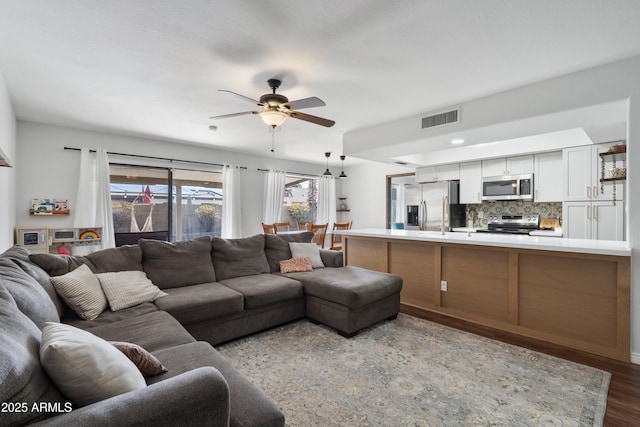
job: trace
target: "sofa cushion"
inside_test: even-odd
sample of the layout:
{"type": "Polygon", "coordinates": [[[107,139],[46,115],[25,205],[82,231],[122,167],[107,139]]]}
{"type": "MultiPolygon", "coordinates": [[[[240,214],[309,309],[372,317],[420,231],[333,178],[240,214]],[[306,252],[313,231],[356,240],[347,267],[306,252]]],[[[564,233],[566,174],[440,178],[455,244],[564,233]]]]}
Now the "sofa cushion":
{"type": "Polygon", "coordinates": [[[91,320],[86,320],[82,319],[71,310],[61,319],[63,323],[69,324],[84,329],[90,329],[99,326],[116,322],[156,311],[160,311],[154,303],[148,302],[146,303],[139,304],[133,307],[117,311],[105,310],[98,318],[91,320]]]}
{"type": "MultiPolygon", "coordinates": [[[[0,402],[10,402],[18,404],[26,404],[29,409],[34,403],[43,402],[53,405],[59,404],[62,409],[70,409],[70,405],[40,366],[39,349],[42,331],[19,309],[10,294],[0,282],[0,323],[2,330],[0,337],[0,402]]],[[[0,425],[22,425],[53,416],[56,412],[40,412],[28,410],[23,412],[19,411],[4,412],[0,413],[0,425]]]]}
{"type": "Polygon", "coordinates": [[[238,292],[244,296],[244,309],[252,309],[283,301],[297,299],[303,297],[303,286],[299,281],[278,275],[268,274],[260,274],[258,275],[246,276],[223,280],[220,283],[238,292]]]}
{"type": "Polygon", "coordinates": [[[107,300],[97,277],[86,264],[81,266],[70,272],[60,276],[51,277],[51,280],[56,290],[67,304],[79,316],[84,319],[91,320],[97,318],[107,307],[107,300]]]}
{"type": "Polygon", "coordinates": [[[43,367],[63,393],[77,406],[83,406],[131,391],[146,387],[146,383],[142,375],[130,359],[119,350],[106,341],[88,332],[69,325],[48,322],[43,329],[42,339],[40,347],[40,359],[43,367]]]}
{"type": "Polygon", "coordinates": [[[22,270],[19,266],[9,259],[5,258],[0,258],[0,282],[11,295],[19,309],[41,329],[47,321],[59,322],[59,317],[58,312],[53,302],[47,293],[38,282],[22,270]]]}
{"type": "Polygon", "coordinates": [[[243,301],[243,295],[218,283],[214,282],[176,288],[168,288],[164,290],[168,295],[158,299],[155,303],[159,308],[168,312],[182,323],[187,324],[198,322],[214,318],[242,312],[244,304],[243,301]]]}
{"type": "Polygon", "coordinates": [[[191,343],[158,351],[153,353],[168,367],[168,372],[159,376],[146,378],[149,385],[203,366],[211,366],[220,371],[229,386],[231,410],[229,426],[233,427],[252,426],[284,426],[284,415],[271,400],[266,397],[261,391],[236,369],[217,351],[210,345],[204,342],[191,343]]]}
{"type": "Polygon", "coordinates": [[[126,271],[130,271],[134,270],[143,271],[142,260],[142,248],[138,245],[125,245],[119,247],[100,250],[89,254],[84,257],[87,260],[94,266],[94,273],[100,273],[126,271]]]}
{"type": "Polygon", "coordinates": [[[116,311],[127,308],[146,302],[152,302],[161,297],[167,295],[151,282],[143,271],[122,271],[118,272],[101,273],[96,275],[112,311],[116,311]]]}
{"type": "Polygon", "coordinates": [[[140,239],[139,244],[142,249],[142,262],[144,270],[150,280],[161,289],[172,288],[216,281],[216,276],[211,258],[211,239],[206,235],[193,240],[174,242],[176,243],[145,239],[140,239]]]}
{"type": "Polygon", "coordinates": [[[285,234],[275,235],[277,234],[265,234],[265,252],[270,268],[271,273],[280,271],[279,263],[283,260],[287,260],[292,258],[292,254],[289,246],[289,242],[311,243],[314,233],[310,231],[305,232],[285,234]]]}
{"type": "Polygon", "coordinates": [[[166,312],[162,311],[155,311],[149,313],[98,326],[88,329],[91,333],[108,341],[122,341],[134,343],[141,346],[152,353],[159,349],[166,348],[196,341],[176,319],[166,312]]]}
{"type": "Polygon", "coordinates": [[[250,237],[235,239],[225,239],[214,237],[212,240],[212,256],[218,282],[219,281],[236,277],[270,272],[270,268],[265,253],[265,235],[261,234],[250,237]]]}
{"type": "Polygon", "coordinates": [[[95,267],[89,260],[82,256],[73,256],[53,254],[37,253],[29,255],[30,261],[39,266],[51,276],[58,276],[66,274],[74,270],[84,264],[88,265],[91,271],[95,271],[95,267]]]}
{"type": "Polygon", "coordinates": [[[28,249],[18,246],[14,246],[5,251],[0,257],[5,257],[12,260],[15,263],[25,272],[37,281],[45,290],[53,302],[57,310],[59,318],[65,314],[66,305],[57,293],[49,279],[50,277],[48,273],[29,259],[30,253],[28,249]]]}
{"type": "Polygon", "coordinates": [[[293,278],[303,283],[305,293],[326,300],[334,302],[353,309],[378,301],[392,295],[399,293],[402,287],[402,280],[400,276],[365,269],[351,266],[346,266],[339,268],[327,268],[315,270],[311,272],[291,273],[287,274],[287,278],[293,278]]]}

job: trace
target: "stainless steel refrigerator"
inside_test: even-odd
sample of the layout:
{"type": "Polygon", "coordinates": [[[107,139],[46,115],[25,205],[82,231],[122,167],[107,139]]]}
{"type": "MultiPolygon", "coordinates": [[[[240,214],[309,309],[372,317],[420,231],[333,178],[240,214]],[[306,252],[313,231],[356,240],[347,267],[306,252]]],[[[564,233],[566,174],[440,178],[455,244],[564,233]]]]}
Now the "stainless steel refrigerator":
{"type": "Polygon", "coordinates": [[[405,184],[405,229],[432,231],[441,232],[444,224],[444,231],[450,231],[455,227],[464,227],[466,218],[465,205],[459,204],[459,183],[446,181],[420,184],[405,184]]]}

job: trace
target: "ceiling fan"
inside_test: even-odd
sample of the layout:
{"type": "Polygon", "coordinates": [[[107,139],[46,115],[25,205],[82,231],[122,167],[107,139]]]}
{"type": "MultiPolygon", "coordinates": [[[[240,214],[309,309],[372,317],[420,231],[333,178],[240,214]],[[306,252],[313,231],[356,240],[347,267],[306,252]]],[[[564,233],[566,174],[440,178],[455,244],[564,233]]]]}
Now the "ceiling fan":
{"type": "Polygon", "coordinates": [[[296,110],[307,108],[319,107],[327,105],[322,100],[316,97],[312,97],[291,101],[283,95],[275,93],[277,89],[281,86],[281,81],[277,79],[269,79],[267,82],[273,93],[264,94],[260,97],[259,101],[249,97],[227,90],[218,90],[220,91],[230,93],[263,108],[256,111],[248,111],[209,117],[212,119],[219,119],[251,114],[259,114],[264,122],[273,128],[279,126],[289,117],[328,127],[334,126],[335,121],[299,112],[296,110]]]}

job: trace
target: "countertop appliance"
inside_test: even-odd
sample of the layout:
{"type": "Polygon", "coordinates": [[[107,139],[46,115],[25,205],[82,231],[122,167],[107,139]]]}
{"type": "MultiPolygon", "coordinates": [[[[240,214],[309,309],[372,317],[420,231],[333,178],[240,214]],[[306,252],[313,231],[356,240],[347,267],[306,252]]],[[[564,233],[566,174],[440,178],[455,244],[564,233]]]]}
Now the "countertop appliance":
{"type": "Polygon", "coordinates": [[[533,200],[533,174],[521,174],[519,175],[512,175],[485,177],[482,180],[482,200],[492,201],[503,200],[533,200]]]}
{"type": "Polygon", "coordinates": [[[539,230],[540,218],[539,214],[520,214],[516,215],[508,214],[489,216],[488,225],[487,229],[478,229],[476,232],[509,234],[523,234],[528,235],[531,231],[539,230]]]}
{"type": "Polygon", "coordinates": [[[437,231],[442,232],[444,223],[444,231],[450,231],[454,227],[460,227],[465,225],[465,218],[466,214],[464,205],[459,204],[459,183],[455,182],[444,181],[440,182],[417,184],[405,184],[404,192],[406,217],[405,222],[405,229],[416,230],[437,231]]]}

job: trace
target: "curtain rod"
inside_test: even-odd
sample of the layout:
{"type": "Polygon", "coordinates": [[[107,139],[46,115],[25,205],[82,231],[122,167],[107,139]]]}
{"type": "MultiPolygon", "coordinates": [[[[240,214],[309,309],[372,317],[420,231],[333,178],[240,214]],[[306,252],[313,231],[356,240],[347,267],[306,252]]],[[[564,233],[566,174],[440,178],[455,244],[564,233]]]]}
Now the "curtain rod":
{"type": "MultiPolygon", "coordinates": [[[[215,163],[203,162],[199,161],[185,160],[174,159],[161,157],[142,155],[128,154],[125,153],[107,152],[107,154],[112,155],[141,158],[157,160],[163,160],[171,162],[177,162],[194,164],[198,164],[212,166],[218,166],[223,167],[226,165],[215,163]]],[[[64,150],[81,151],[81,149],[72,147],[64,147],[64,150]]],[[[248,169],[244,166],[240,166],[240,169],[248,169]]],[[[91,150],[89,151],[95,153],[97,150],[91,150]]]]}
{"type": "MultiPolygon", "coordinates": [[[[286,174],[293,175],[304,176],[308,177],[319,178],[319,175],[316,175],[304,173],[291,172],[285,171],[286,174]]],[[[258,171],[268,172],[270,170],[268,169],[257,168],[258,171]]]]}

